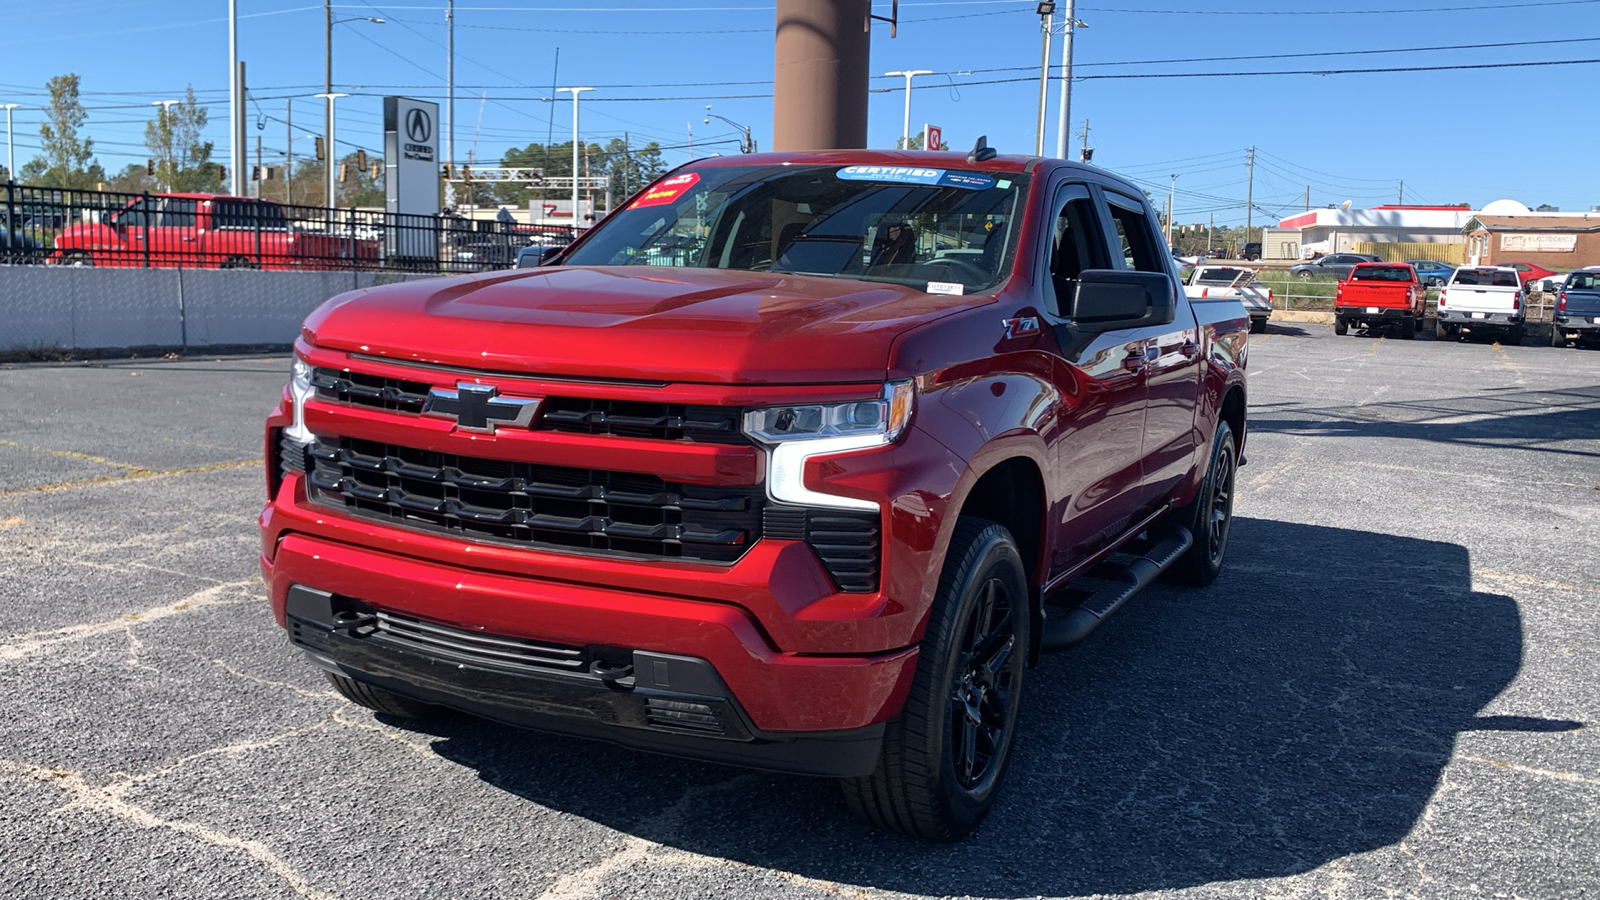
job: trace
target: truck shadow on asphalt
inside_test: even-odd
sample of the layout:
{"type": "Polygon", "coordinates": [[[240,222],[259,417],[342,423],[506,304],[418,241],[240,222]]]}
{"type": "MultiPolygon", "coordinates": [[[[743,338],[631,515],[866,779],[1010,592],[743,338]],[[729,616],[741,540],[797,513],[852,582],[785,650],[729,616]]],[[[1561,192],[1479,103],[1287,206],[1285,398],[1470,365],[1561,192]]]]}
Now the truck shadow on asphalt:
{"type": "Polygon", "coordinates": [[[1308,437],[1332,436],[1404,439],[1535,451],[1600,458],[1600,385],[1552,390],[1488,390],[1475,394],[1435,399],[1320,408],[1283,406],[1249,419],[1251,433],[1272,432],[1308,437]],[[1577,446],[1553,447],[1548,444],[1569,441],[1595,442],[1587,451],[1577,446]]]}
{"type": "MultiPolygon", "coordinates": [[[[833,784],[823,780],[755,773],[646,755],[604,745],[515,731],[461,717],[431,725],[436,753],[478,771],[485,781],[522,798],[676,849],[823,881],[921,894],[1005,897],[1124,893],[1301,874],[1335,859],[1384,847],[1405,838],[1424,813],[1462,731],[1489,730],[1539,733],[1575,729],[1582,723],[1477,714],[1518,674],[1523,632],[1515,601],[1472,589],[1469,554],[1462,546],[1359,531],[1239,518],[1232,536],[1233,563],[1209,590],[1151,587],[1075,652],[1047,658],[1029,674],[1023,727],[1001,802],[978,834],[962,844],[944,847],[875,832],[849,817],[833,784]]],[[[683,878],[750,878],[689,867],[683,878]]]]}

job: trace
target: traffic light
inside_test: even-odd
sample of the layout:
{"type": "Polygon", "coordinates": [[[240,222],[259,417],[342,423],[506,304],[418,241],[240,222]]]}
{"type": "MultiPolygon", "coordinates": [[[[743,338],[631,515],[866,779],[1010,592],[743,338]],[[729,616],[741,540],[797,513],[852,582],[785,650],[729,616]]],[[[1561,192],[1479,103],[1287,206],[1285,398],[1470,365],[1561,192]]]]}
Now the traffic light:
{"type": "Polygon", "coordinates": [[[1080,155],[1082,162],[1089,162],[1093,160],[1094,148],[1090,147],[1081,148],[1080,155]]]}
{"type": "Polygon", "coordinates": [[[441,163],[441,175],[443,180],[449,180],[452,175],[452,166],[450,162],[441,163]]]}
{"type": "Polygon", "coordinates": [[[153,158],[149,158],[151,159],[147,159],[146,172],[149,173],[154,173],[155,169],[155,162],[153,158]]]}
{"type": "Polygon", "coordinates": [[[258,182],[262,180],[261,166],[253,164],[251,172],[251,181],[258,182]]]}
{"type": "Polygon", "coordinates": [[[372,180],[376,180],[381,176],[382,165],[381,161],[374,161],[370,163],[369,176],[372,180]]]}
{"type": "Polygon", "coordinates": [[[219,163],[217,166],[217,180],[224,183],[228,181],[227,168],[219,163]]]}
{"type": "Polygon", "coordinates": [[[343,183],[346,181],[347,173],[347,163],[340,163],[339,167],[338,176],[339,183],[343,183]]]}
{"type": "Polygon", "coordinates": [[[462,168],[462,180],[469,183],[472,179],[472,174],[470,165],[464,165],[462,168]]]}
{"type": "Polygon", "coordinates": [[[364,149],[358,149],[356,156],[356,168],[359,170],[366,170],[368,167],[368,162],[366,153],[364,149]]]}
{"type": "Polygon", "coordinates": [[[326,160],[324,140],[320,135],[314,138],[315,150],[315,158],[320,161],[326,160]]]}

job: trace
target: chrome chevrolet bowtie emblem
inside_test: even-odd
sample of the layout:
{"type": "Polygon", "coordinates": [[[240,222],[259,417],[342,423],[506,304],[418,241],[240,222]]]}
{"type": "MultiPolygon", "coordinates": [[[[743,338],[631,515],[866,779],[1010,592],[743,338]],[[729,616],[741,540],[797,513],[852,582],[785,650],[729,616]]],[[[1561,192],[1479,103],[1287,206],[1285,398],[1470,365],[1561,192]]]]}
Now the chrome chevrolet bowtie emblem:
{"type": "Polygon", "coordinates": [[[492,434],[498,425],[529,426],[538,410],[539,400],[498,397],[495,386],[459,382],[455,391],[438,388],[430,389],[422,414],[456,419],[458,429],[492,434]]]}

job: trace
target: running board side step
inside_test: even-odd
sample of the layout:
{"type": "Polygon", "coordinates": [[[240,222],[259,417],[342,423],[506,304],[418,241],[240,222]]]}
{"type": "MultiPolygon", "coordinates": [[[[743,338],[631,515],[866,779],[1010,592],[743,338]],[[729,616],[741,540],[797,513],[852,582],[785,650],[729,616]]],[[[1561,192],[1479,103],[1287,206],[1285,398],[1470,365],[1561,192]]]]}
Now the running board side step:
{"type": "Polygon", "coordinates": [[[1129,599],[1152,582],[1175,563],[1193,545],[1193,536],[1186,528],[1178,527],[1145,555],[1137,558],[1115,577],[1088,597],[1081,605],[1071,609],[1047,610],[1039,647],[1039,653],[1060,652],[1075,646],[1086,638],[1129,599]]]}

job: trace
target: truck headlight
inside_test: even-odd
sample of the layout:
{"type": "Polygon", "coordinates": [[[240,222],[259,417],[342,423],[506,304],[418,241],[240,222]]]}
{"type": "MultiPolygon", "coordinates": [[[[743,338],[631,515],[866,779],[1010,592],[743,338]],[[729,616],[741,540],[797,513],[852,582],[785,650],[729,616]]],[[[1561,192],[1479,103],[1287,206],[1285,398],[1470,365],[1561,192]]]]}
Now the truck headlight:
{"type": "Polygon", "coordinates": [[[767,491],[774,500],[796,504],[846,509],[877,510],[880,505],[873,501],[817,492],[804,487],[805,464],[814,457],[857,451],[888,445],[897,440],[909,423],[914,404],[913,385],[908,381],[886,384],[882,398],[833,404],[790,405],[752,410],[745,413],[743,431],[764,446],[768,454],[767,491]]]}
{"type": "Polygon", "coordinates": [[[306,427],[304,417],[305,404],[314,394],[315,390],[311,382],[313,370],[310,364],[296,356],[292,364],[291,375],[288,388],[292,403],[292,424],[283,432],[289,439],[302,444],[310,444],[313,440],[313,436],[306,427]]]}

